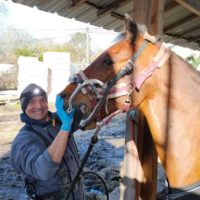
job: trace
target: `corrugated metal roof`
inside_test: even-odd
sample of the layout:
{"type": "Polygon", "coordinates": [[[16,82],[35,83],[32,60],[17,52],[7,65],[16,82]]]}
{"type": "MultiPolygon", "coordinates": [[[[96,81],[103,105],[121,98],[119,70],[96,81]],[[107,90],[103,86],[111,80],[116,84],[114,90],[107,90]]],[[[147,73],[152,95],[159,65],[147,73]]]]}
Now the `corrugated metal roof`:
{"type": "MultiPolygon", "coordinates": [[[[119,31],[123,31],[124,25],[123,17],[125,13],[132,14],[134,9],[133,4],[133,0],[69,0],[13,0],[13,2],[19,3],[31,7],[35,6],[39,9],[47,12],[56,13],[67,18],[74,18],[79,21],[89,23],[96,26],[106,28],[104,29],[119,31]]],[[[178,3],[174,0],[165,0],[164,23],[163,34],[164,32],[163,41],[168,42],[178,45],[191,48],[196,50],[200,50],[200,0],[192,1],[196,3],[195,4],[197,12],[195,13],[178,3]]]]}

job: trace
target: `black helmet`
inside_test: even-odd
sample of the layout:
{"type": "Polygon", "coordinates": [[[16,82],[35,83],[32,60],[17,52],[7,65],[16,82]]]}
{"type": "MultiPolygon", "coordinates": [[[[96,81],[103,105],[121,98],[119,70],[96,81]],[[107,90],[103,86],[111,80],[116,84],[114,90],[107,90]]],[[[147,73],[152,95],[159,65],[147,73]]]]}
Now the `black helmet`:
{"type": "Polygon", "coordinates": [[[43,96],[46,100],[47,102],[47,94],[41,87],[37,85],[32,83],[25,87],[20,96],[20,104],[23,112],[25,112],[27,106],[29,102],[32,98],[32,97],[39,96],[43,96]]]}

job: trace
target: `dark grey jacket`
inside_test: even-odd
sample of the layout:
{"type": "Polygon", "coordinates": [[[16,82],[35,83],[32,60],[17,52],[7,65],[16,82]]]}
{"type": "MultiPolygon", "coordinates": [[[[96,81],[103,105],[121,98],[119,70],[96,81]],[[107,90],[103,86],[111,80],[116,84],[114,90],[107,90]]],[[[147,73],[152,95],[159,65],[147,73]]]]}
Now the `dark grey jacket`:
{"type": "MultiPolygon", "coordinates": [[[[27,124],[22,128],[14,140],[11,149],[11,155],[10,153],[12,167],[18,171],[24,178],[27,177],[30,182],[34,184],[37,192],[38,197],[48,193],[70,188],[69,187],[70,183],[74,178],[80,165],[77,148],[72,134],[69,136],[68,143],[63,160],[60,164],[53,162],[47,150],[47,147],[42,138],[33,132],[33,130],[42,134],[45,138],[51,142],[55,137],[58,132],[58,128],[54,127],[50,124],[45,127],[38,125],[31,125],[31,129],[27,128],[27,124]]],[[[83,187],[81,180],[79,183],[77,183],[72,195],[70,196],[70,200],[84,200],[83,187]]]]}

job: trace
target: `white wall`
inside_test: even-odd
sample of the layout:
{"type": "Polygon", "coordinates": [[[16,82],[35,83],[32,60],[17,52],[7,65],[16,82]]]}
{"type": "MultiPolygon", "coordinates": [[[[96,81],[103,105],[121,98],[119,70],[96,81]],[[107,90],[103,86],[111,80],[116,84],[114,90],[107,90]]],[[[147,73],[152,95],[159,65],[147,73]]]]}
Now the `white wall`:
{"type": "Polygon", "coordinates": [[[56,94],[63,90],[68,83],[68,81],[70,74],[70,54],[65,52],[45,52],[43,56],[43,62],[45,66],[49,69],[49,74],[48,89],[50,93],[49,96],[49,100],[54,101],[56,94]]]}
{"type": "Polygon", "coordinates": [[[15,67],[14,69],[15,66],[12,64],[0,64],[0,73],[8,73],[14,71],[15,67]]]}
{"type": "Polygon", "coordinates": [[[41,86],[48,93],[48,97],[49,101],[54,102],[56,94],[63,90],[66,85],[68,84],[68,80],[70,75],[70,55],[69,53],[61,52],[46,52],[43,56],[43,62],[38,61],[38,59],[34,57],[26,57],[20,56],[18,60],[19,71],[18,74],[18,94],[19,96],[21,92],[28,84],[32,83],[35,83],[41,86]]]}
{"type": "Polygon", "coordinates": [[[41,62],[39,62],[37,58],[33,57],[28,57],[20,56],[18,60],[19,71],[18,72],[18,94],[20,94],[23,89],[29,84],[31,83],[35,83],[39,85],[45,90],[47,90],[47,85],[48,85],[47,81],[48,71],[47,67],[41,62]]]}

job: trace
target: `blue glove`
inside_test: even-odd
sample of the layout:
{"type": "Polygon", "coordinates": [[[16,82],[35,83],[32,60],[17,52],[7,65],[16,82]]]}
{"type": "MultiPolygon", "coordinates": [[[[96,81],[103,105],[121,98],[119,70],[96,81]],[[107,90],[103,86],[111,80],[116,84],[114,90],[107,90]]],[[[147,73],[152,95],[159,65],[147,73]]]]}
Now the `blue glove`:
{"type": "Polygon", "coordinates": [[[61,129],[60,130],[66,131],[70,132],[72,123],[73,122],[73,118],[75,110],[74,108],[70,113],[67,113],[64,109],[64,99],[59,95],[57,95],[56,100],[55,107],[56,105],[57,113],[62,123],[61,129]]]}

